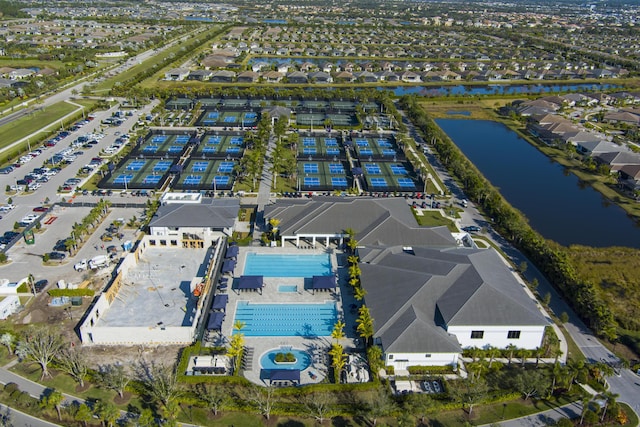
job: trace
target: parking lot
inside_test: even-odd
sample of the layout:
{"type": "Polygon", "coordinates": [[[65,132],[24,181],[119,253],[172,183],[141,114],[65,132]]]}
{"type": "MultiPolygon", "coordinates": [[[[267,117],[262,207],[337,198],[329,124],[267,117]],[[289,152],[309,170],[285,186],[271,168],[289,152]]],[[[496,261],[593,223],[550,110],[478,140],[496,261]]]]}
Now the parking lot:
{"type": "Polygon", "coordinates": [[[88,207],[63,207],[57,206],[42,219],[42,228],[35,233],[35,241],[34,245],[28,245],[23,238],[7,252],[10,262],[0,267],[0,277],[13,281],[17,281],[33,273],[35,280],[47,279],[52,287],[59,280],[64,280],[68,283],[79,284],[85,280],[94,276],[95,272],[76,272],[73,267],[75,263],[83,259],[89,259],[97,255],[107,254],[107,247],[115,246],[118,254],[122,254],[122,244],[128,240],[134,241],[138,229],[124,227],[120,229],[121,236],[115,235],[112,241],[105,242],[100,239],[114,220],[122,218],[125,224],[134,216],[138,218],[143,214],[143,210],[139,208],[113,208],[105,219],[91,236],[87,236],[84,245],[72,256],[67,252],[65,258],[59,261],[49,261],[46,265],[42,258],[45,253],[52,252],[58,241],[70,238],[74,223],[80,223],[92,208],[88,207]]]}

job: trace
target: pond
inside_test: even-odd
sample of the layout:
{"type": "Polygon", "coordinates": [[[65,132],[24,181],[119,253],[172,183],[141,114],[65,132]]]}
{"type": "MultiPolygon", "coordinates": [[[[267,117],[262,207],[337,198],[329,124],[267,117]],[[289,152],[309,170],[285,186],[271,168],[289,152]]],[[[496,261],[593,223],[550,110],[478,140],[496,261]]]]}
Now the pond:
{"type": "Polygon", "coordinates": [[[640,229],[621,207],[612,204],[594,189],[580,181],[575,175],[568,173],[564,167],[554,162],[503,124],[490,121],[448,118],[435,120],[466,156],[499,191],[508,202],[524,214],[533,228],[545,237],[564,245],[579,244],[597,247],[617,246],[640,247],[640,229]]]}

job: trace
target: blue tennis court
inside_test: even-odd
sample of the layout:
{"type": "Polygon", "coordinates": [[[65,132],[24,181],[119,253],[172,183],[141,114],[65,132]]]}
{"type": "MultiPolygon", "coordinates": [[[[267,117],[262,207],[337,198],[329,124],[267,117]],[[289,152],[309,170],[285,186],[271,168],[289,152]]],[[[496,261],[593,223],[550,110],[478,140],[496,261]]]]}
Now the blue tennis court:
{"type": "Polygon", "coordinates": [[[137,160],[132,162],[125,168],[128,170],[135,171],[139,171],[145,166],[146,162],[145,160],[137,160]]]}
{"type": "Polygon", "coordinates": [[[319,172],[319,168],[317,163],[304,163],[303,166],[304,173],[309,173],[316,174],[319,172]]]}
{"type": "Polygon", "coordinates": [[[147,175],[143,180],[143,184],[156,184],[161,180],[162,176],[160,175],[147,175]]]}
{"type": "Polygon", "coordinates": [[[183,146],[177,145],[173,145],[175,146],[170,146],[168,150],[168,153],[174,153],[172,154],[179,153],[185,148],[183,146]]]}
{"type": "Polygon", "coordinates": [[[391,170],[394,175],[407,175],[408,173],[406,169],[403,165],[397,164],[393,164],[389,166],[391,170]]]}
{"type": "Polygon", "coordinates": [[[330,163],[329,166],[329,170],[330,174],[344,174],[345,172],[343,165],[339,163],[330,163]]]}
{"type": "Polygon", "coordinates": [[[307,146],[307,147],[311,146],[315,146],[316,144],[316,143],[315,139],[311,140],[304,140],[303,142],[303,146],[307,146]]]}
{"type": "Polygon", "coordinates": [[[175,142],[179,144],[185,144],[189,142],[190,138],[190,136],[188,135],[179,135],[177,136],[176,137],[175,142]]]}
{"type": "Polygon", "coordinates": [[[240,153],[241,149],[240,147],[229,147],[226,149],[226,153],[234,154],[239,153],[240,153]]]}
{"type": "Polygon", "coordinates": [[[332,177],[331,180],[333,186],[336,187],[346,187],[347,185],[347,179],[344,177],[332,177]]]}
{"type": "Polygon", "coordinates": [[[318,152],[317,151],[315,147],[304,147],[303,150],[303,154],[308,155],[314,155],[318,152]]]}
{"type": "Polygon", "coordinates": [[[384,139],[378,139],[377,142],[378,146],[383,147],[392,147],[392,145],[388,140],[384,139]]]}
{"type": "Polygon", "coordinates": [[[228,176],[223,176],[217,175],[214,177],[214,181],[216,185],[227,185],[229,182],[230,181],[230,177],[228,176]]]}
{"type": "Polygon", "coordinates": [[[243,137],[239,136],[233,136],[235,137],[231,137],[230,142],[231,145],[242,145],[243,143],[243,137]]]}
{"type": "Polygon", "coordinates": [[[237,121],[237,117],[233,116],[227,116],[225,117],[224,118],[224,123],[236,123],[237,121]]]}
{"type": "Polygon", "coordinates": [[[380,174],[382,173],[380,168],[378,164],[365,164],[365,169],[367,174],[380,174]]]}
{"type": "Polygon", "coordinates": [[[167,138],[167,136],[165,135],[157,135],[152,138],[152,142],[155,143],[162,143],[166,142],[167,138]]]}
{"type": "Polygon", "coordinates": [[[134,175],[122,174],[121,174],[114,179],[114,184],[124,184],[122,185],[129,183],[133,180],[134,175]]]}
{"type": "Polygon", "coordinates": [[[232,173],[234,168],[235,163],[233,162],[221,162],[218,168],[218,173],[232,173]]]}
{"type": "Polygon", "coordinates": [[[386,179],[382,178],[371,178],[370,181],[372,186],[375,187],[387,187],[387,183],[386,179]]]}
{"type": "Polygon", "coordinates": [[[208,166],[209,166],[209,162],[203,161],[197,161],[199,162],[194,162],[194,163],[191,168],[192,173],[193,172],[204,172],[206,171],[208,166]]]}
{"type": "Polygon", "coordinates": [[[245,119],[256,119],[257,117],[257,113],[253,112],[248,112],[244,114],[245,119]]]}
{"type": "Polygon", "coordinates": [[[203,153],[214,153],[218,152],[218,148],[216,147],[207,147],[205,146],[202,150],[203,153]]]}
{"type": "Polygon", "coordinates": [[[409,178],[398,178],[397,180],[398,184],[401,188],[408,189],[415,189],[415,183],[409,178]]]}
{"type": "Polygon", "coordinates": [[[340,152],[339,148],[327,148],[326,151],[328,155],[339,155],[340,153],[340,152]]]}
{"type": "Polygon", "coordinates": [[[166,171],[170,168],[173,163],[172,161],[159,161],[154,165],[153,170],[155,172],[162,172],[166,171]]]}
{"type": "Polygon", "coordinates": [[[326,147],[337,147],[338,145],[337,140],[334,138],[326,138],[324,141],[326,147]]]}
{"type": "Polygon", "coordinates": [[[220,144],[221,140],[221,137],[219,136],[209,136],[206,141],[205,143],[207,144],[214,145],[220,144]]]}
{"type": "Polygon", "coordinates": [[[304,177],[304,185],[307,186],[320,186],[320,178],[318,177],[304,177]]]}
{"type": "Polygon", "coordinates": [[[190,175],[186,177],[185,178],[183,183],[186,185],[199,185],[202,179],[202,176],[198,175],[190,175]]]}
{"type": "Polygon", "coordinates": [[[207,114],[207,118],[217,120],[219,117],[219,112],[215,111],[214,112],[210,112],[207,114]]]}
{"type": "Polygon", "coordinates": [[[144,147],[142,151],[145,153],[155,153],[158,151],[159,147],[158,145],[148,145],[144,147]]]}
{"type": "Polygon", "coordinates": [[[361,155],[373,155],[373,150],[372,150],[369,148],[364,148],[359,150],[361,155]]]}
{"type": "Polygon", "coordinates": [[[383,149],[382,152],[383,156],[396,156],[397,154],[397,152],[395,150],[391,149],[383,149]]]}
{"type": "Polygon", "coordinates": [[[359,147],[367,147],[369,146],[369,142],[367,140],[361,139],[357,139],[356,141],[356,145],[359,147]]]}

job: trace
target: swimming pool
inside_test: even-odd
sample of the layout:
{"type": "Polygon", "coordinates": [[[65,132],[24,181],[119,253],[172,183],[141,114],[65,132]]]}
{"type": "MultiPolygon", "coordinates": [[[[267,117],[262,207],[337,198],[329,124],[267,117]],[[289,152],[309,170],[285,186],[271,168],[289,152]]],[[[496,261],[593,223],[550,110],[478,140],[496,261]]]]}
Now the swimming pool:
{"type": "Polygon", "coordinates": [[[265,254],[250,252],[247,256],[244,269],[244,275],[260,275],[266,277],[301,277],[324,276],[330,276],[332,273],[330,254],[301,255],[287,254],[265,254]]]}
{"type": "Polygon", "coordinates": [[[278,288],[278,292],[283,293],[297,293],[297,285],[279,285],[278,288]]]}
{"type": "Polygon", "coordinates": [[[321,336],[330,336],[337,319],[337,308],[335,302],[329,301],[319,304],[256,304],[245,301],[239,301],[237,305],[234,322],[244,322],[244,327],[239,331],[234,329],[233,334],[241,333],[247,336],[302,336],[306,337],[321,336]]]}
{"type": "Polygon", "coordinates": [[[262,369],[279,370],[283,369],[286,370],[298,370],[302,371],[311,365],[311,357],[306,351],[297,349],[285,348],[281,348],[268,351],[260,358],[260,364],[262,369]],[[288,353],[288,352],[292,353],[296,359],[296,362],[292,363],[276,363],[275,360],[276,353],[288,353]]]}

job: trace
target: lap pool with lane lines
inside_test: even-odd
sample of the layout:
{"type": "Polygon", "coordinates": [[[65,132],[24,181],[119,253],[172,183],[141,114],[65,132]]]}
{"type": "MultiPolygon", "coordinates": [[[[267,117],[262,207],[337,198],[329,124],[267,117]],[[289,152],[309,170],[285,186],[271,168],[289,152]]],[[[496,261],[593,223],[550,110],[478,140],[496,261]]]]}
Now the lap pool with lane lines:
{"type": "Polygon", "coordinates": [[[239,301],[237,305],[234,322],[241,322],[245,325],[239,330],[234,329],[233,334],[241,333],[247,336],[301,336],[305,337],[322,336],[330,336],[338,317],[336,303],[331,301],[318,304],[256,304],[245,301],[239,301]]]}
{"type": "Polygon", "coordinates": [[[251,252],[247,254],[243,275],[254,275],[266,277],[305,277],[310,278],[314,276],[328,276],[333,275],[330,254],[297,255],[287,254],[264,254],[251,252]]]}

